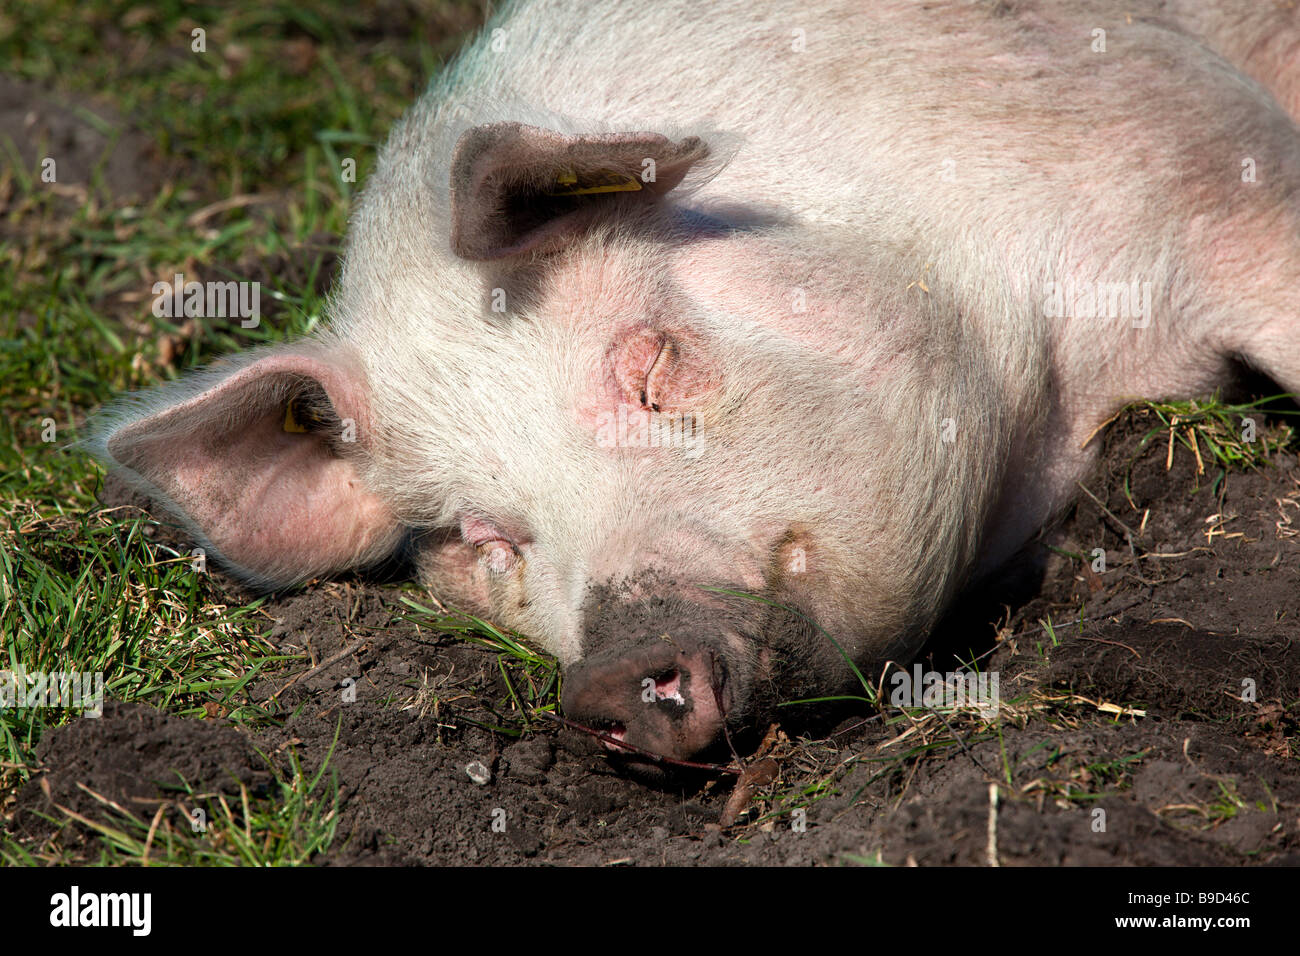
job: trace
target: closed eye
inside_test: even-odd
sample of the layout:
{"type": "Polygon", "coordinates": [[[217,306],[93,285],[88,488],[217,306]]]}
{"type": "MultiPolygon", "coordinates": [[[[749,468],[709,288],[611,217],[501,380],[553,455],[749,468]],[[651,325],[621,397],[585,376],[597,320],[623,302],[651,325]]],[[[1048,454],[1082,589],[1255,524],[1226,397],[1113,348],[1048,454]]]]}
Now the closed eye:
{"type": "Polygon", "coordinates": [[[665,337],[656,356],[647,373],[645,382],[640,394],[641,405],[658,413],[661,409],[661,400],[666,378],[677,349],[671,338],[665,337]]]}
{"type": "Polygon", "coordinates": [[[504,574],[509,572],[515,568],[519,561],[519,554],[517,548],[510,542],[503,539],[494,539],[475,546],[480,561],[490,573],[504,574]]]}
{"type": "Polygon", "coordinates": [[[521,559],[519,546],[514,539],[489,521],[475,515],[466,515],[461,520],[461,536],[465,542],[475,548],[480,561],[489,572],[496,574],[505,574],[515,569],[521,559]]]}

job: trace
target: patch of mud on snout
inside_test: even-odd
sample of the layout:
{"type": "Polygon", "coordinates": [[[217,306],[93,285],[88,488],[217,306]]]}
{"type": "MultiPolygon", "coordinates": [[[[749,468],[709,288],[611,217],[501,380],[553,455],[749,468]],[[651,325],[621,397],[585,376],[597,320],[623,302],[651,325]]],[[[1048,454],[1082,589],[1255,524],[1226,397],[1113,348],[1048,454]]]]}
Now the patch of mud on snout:
{"type": "Polygon", "coordinates": [[[672,761],[695,761],[726,752],[727,722],[747,710],[746,687],[752,683],[739,664],[738,643],[726,612],[664,594],[628,600],[627,591],[617,596],[602,588],[587,604],[583,659],[566,670],[563,703],[567,718],[601,733],[602,744],[630,770],[654,777],[673,768],[672,761]]]}

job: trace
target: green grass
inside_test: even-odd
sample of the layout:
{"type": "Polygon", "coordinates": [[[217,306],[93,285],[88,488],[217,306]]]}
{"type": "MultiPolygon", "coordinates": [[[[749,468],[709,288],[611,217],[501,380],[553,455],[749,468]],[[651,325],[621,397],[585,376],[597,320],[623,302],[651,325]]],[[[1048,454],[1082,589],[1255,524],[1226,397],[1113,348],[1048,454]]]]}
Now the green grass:
{"type": "MultiPolygon", "coordinates": [[[[202,167],[222,195],[289,187],[298,191],[314,177],[316,186],[346,197],[351,188],[333,175],[310,176],[315,165],[341,146],[372,147],[458,44],[461,31],[477,22],[477,3],[449,0],[434,4],[391,5],[387,10],[391,33],[376,35],[374,11],[368,4],[336,2],[305,5],[285,1],[254,4],[200,3],[176,0],[141,3],[136,0],[47,0],[7,5],[0,19],[0,58],[12,75],[85,94],[110,94],[115,108],[155,136],[163,152],[202,167]],[[195,29],[203,29],[204,51],[194,50],[195,29]]],[[[334,218],[334,206],[306,194],[295,197],[300,212],[334,218]]],[[[359,161],[373,150],[357,148],[359,161]]]]}
{"type": "Polygon", "coordinates": [[[314,774],[306,772],[292,751],[286,773],[267,760],[274,782],[264,793],[251,794],[246,785],[238,784],[238,794],[198,792],[179,775],[172,800],[160,801],[153,815],[147,818],[98,794],[89,794],[102,811],[92,817],[58,805],[54,816],[46,816],[54,834],[38,846],[25,845],[6,835],[0,835],[0,862],[10,865],[93,864],[99,865],[210,866],[295,866],[309,864],[313,856],[332,845],[338,820],[339,785],[335,773],[327,775],[329,756],[314,774]],[[88,848],[75,833],[66,833],[76,823],[95,837],[88,848]]]}
{"type": "Polygon", "coordinates": [[[1144,444],[1158,435],[1172,435],[1177,443],[1195,455],[1207,468],[1212,464],[1235,469],[1253,469],[1263,465],[1295,442],[1295,430],[1288,422],[1268,422],[1265,416],[1300,416],[1300,410],[1269,407],[1290,396],[1279,394],[1240,404],[1224,403],[1217,395],[1208,399],[1166,403],[1144,402],[1134,407],[1148,411],[1160,422],[1143,435],[1144,444]]]}
{"type": "MultiPolygon", "coordinates": [[[[1129,410],[1141,417],[1156,419],[1142,438],[1143,455],[1151,446],[1163,443],[1168,468],[1172,464],[1176,449],[1183,455],[1190,454],[1195,461],[1197,479],[1191,493],[1201,490],[1201,475],[1211,475],[1210,494],[1217,495],[1229,473],[1269,466],[1278,454],[1296,448],[1297,432],[1288,419],[1300,414],[1300,410],[1279,406],[1280,402],[1292,398],[1285,394],[1263,397],[1247,403],[1226,403],[1217,394],[1209,398],[1176,402],[1142,402],[1132,405],[1129,410]]],[[[1129,501],[1133,501],[1126,474],[1124,488],[1129,501]]]]}
{"type": "MultiPolygon", "coordinates": [[[[1239,794],[1237,782],[1230,778],[1215,778],[1218,793],[1210,799],[1193,803],[1169,805],[1156,810],[1163,820],[1181,829],[1196,830],[1212,830],[1230,821],[1242,813],[1252,812],[1248,802],[1239,794]]],[[[1261,801],[1256,801],[1255,810],[1277,816],[1277,805],[1270,806],[1261,801]]]]}
{"type": "MultiPolygon", "coordinates": [[[[466,613],[432,610],[404,596],[400,601],[410,610],[401,619],[442,634],[450,634],[493,653],[505,690],[504,698],[498,701],[482,700],[496,718],[490,724],[461,715],[459,719],[508,736],[518,737],[536,728],[540,714],[558,714],[560,710],[561,678],[559,667],[554,658],[536,652],[519,636],[499,628],[490,622],[466,613]]],[[[430,700],[420,700],[417,695],[416,705],[424,707],[432,706],[430,700]]]]}
{"type": "Polygon", "coordinates": [[[841,854],[840,859],[843,864],[864,867],[886,867],[890,865],[883,860],[882,852],[878,850],[873,856],[865,856],[847,853],[841,854]]]}
{"type": "MultiPolygon", "coordinates": [[[[233,607],[183,555],[157,543],[157,523],[97,506],[101,470],[71,447],[87,414],[124,390],[153,386],[226,352],[299,336],[320,322],[330,260],[381,139],[479,19],[477,3],[450,1],[389,7],[383,33],[364,4],[214,4],[44,0],[6,6],[0,14],[0,58],[8,77],[33,82],[113,141],[121,127],[96,115],[105,109],[124,117],[166,162],[150,194],[125,202],[100,156],[87,189],[50,188],[11,140],[0,140],[0,670],[100,672],[109,700],[139,701],[183,715],[217,714],[252,726],[276,719],[276,713],[250,702],[246,689],[267,670],[292,663],[271,650],[260,599],[233,607]],[[191,278],[259,280],[266,322],[248,331],[235,320],[188,323],[153,316],[151,286],[179,271],[191,278]],[[191,50],[191,30],[205,29],[206,53],[191,50]],[[344,158],[356,162],[356,183],[340,175],[344,158]]],[[[177,800],[203,801],[213,825],[199,837],[167,816],[153,831],[150,863],[303,863],[332,840],[337,783],[295,765],[266,793],[227,797],[183,793],[177,800]]],[[[0,712],[0,818],[35,767],[34,748],[47,730],[75,718],[73,710],[8,707],[0,712]]],[[[141,862],[151,822],[107,806],[94,859],[115,863],[141,862]]],[[[547,677],[502,663],[523,714],[547,696],[547,677]]],[[[9,864],[86,858],[55,846],[24,848],[7,839],[0,853],[9,864]]]]}
{"type": "MultiPolygon", "coordinates": [[[[1131,786],[1131,771],[1147,757],[1148,751],[1144,750],[1109,760],[1087,762],[1074,754],[1066,755],[1059,746],[1052,744],[1054,748],[1040,774],[1018,789],[1020,793],[1027,796],[1044,795],[1051,797],[1058,805],[1075,804],[1087,804],[1119,794],[1131,786]]],[[[1030,754],[1026,753],[1021,759],[1026,759],[1030,754]]]]}

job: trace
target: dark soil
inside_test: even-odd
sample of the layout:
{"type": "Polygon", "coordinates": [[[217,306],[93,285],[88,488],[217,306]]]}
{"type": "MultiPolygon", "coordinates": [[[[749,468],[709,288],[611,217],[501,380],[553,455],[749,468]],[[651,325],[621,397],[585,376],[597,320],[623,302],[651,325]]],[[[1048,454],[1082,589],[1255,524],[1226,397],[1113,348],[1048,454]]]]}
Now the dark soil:
{"type": "Polygon", "coordinates": [[[141,198],[155,191],[162,171],[161,160],[148,137],[129,128],[115,112],[106,105],[75,102],[19,80],[0,76],[0,143],[6,140],[13,144],[26,171],[39,178],[45,157],[55,158],[54,179],[68,197],[84,201],[96,170],[120,200],[141,198]],[[111,136],[102,131],[107,127],[117,131],[111,136]]]}
{"type": "Polygon", "coordinates": [[[733,777],[652,789],[621,776],[587,737],[541,725],[517,739],[482,727],[517,724],[493,652],[393,620],[394,588],[371,581],[327,582],[272,601],[273,640],[281,650],[321,661],[369,634],[354,653],[289,685],[293,671],[265,680],[253,696],[277,699],[288,718],[282,727],[251,735],[220,720],[185,720],[126,705],[50,733],[39,748],[46,771],[21,793],[13,828],[30,837],[40,832],[52,801],[91,817],[103,807],[76,784],[119,803],[151,806],[174,795],[177,772],[197,789],[229,793],[270,779],[260,750],[281,762],[291,746],[309,767],[319,766],[339,733],[331,763],[342,786],[340,837],[318,862],[327,864],[718,863],[807,864],[881,859],[892,864],[987,864],[989,857],[990,782],[999,784],[995,850],[1000,864],[1211,864],[1300,863],[1300,702],[1300,555],[1290,518],[1300,512],[1300,471],[1293,456],[1255,472],[1233,472],[1216,490],[1181,450],[1166,472],[1164,449],[1138,448],[1148,422],[1131,418],[1115,427],[1102,465],[1087,485],[1111,514],[1085,499],[1049,538],[1060,549],[1086,555],[1105,547],[1108,567],[1102,574],[1038,545],[1046,565],[1038,590],[1012,614],[959,608],[935,642],[930,666],[951,671],[952,633],[967,635],[983,669],[1000,673],[1003,704],[999,729],[971,714],[913,724],[894,710],[857,717],[827,739],[780,740],[771,752],[781,772],[729,829],[718,825],[733,777]],[[477,760],[491,772],[487,784],[474,783],[465,768],[477,760]],[[1243,681],[1253,681],[1255,700],[1243,700],[1243,681]],[[1122,482],[1133,457],[1129,504],[1122,482]],[[802,804],[806,829],[788,811],[802,804]],[[1119,523],[1136,533],[1131,552],[1119,523]],[[797,796],[816,784],[819,799],[797,796]]]}

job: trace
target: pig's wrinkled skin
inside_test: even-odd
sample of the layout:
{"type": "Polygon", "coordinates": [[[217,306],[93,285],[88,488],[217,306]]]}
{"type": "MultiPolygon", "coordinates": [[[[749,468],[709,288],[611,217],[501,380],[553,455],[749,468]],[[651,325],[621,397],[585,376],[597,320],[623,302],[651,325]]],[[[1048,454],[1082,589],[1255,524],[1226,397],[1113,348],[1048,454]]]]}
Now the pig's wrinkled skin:
{"type": "Polygon", "coordinates": [[[759,725],[779,700],[841,691],[853,678],[834,640],[874,679],[884,661],[907,659],[961,586],[993,571],[1067,503],[1095,453],[1094,430],[1131,399],[1194,397],[1214,390],[1237,359],[1300,392],[1300,8],[1267,0],[1075,2],[594,2],[523,2],[504,11],[393,132],[356,210],[328,327],[307,341],[246,356],[118,407],[101,418],[96,449],[109,465],[182,517],[209,554],[247,581],[273,588],[406,552],[439,597],[531,636],[562,661],[568,714],[641,748],[681,759],[716,749],[723,729],[759,725]],[[1050,284],[1100,283],[1147,291],[1111,317],[1057,316],[1050,284]],[[688,428],[665,447],[643,443],[636,424],[649,415],[688,428]],[[550,194],[632,177],[640,189],[565,197],[550,194]],[[291,401],[308,432],[284,430],[291,401]]]}

